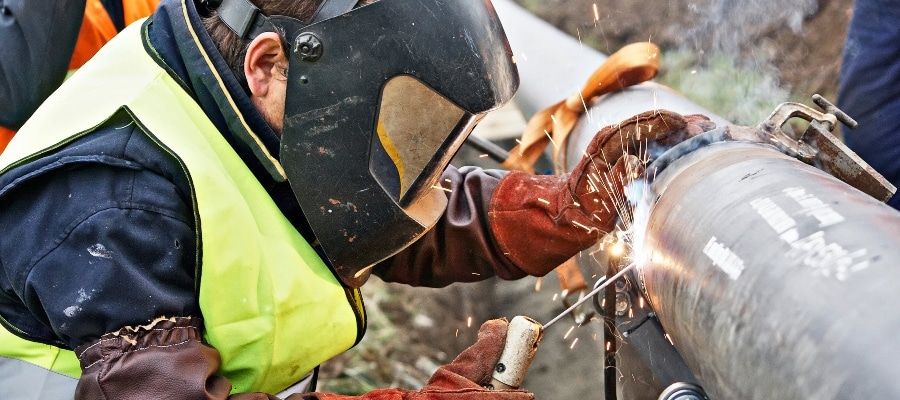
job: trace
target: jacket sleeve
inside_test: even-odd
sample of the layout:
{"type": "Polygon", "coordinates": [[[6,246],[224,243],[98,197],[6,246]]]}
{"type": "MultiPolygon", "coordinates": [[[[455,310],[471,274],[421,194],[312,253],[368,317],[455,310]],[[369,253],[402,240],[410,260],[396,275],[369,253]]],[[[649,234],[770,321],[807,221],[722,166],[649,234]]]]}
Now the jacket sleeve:
{"type": "Polygon", "coordinates": [[[2,0],[0,5],[0,77],[0,125],[16,131],[37,108],[62,82],[66,75],[84,15],[86,0],[2,0]]]}
{"type": "Polygon", "coordinates": [[[386,281],[402,283],[418,286],[441,287],[457,282],[474,282],[497,276],[503,279],[517,279],[527,275],[506,257],[498,245],[490,230],[487,217],[491,198],[499,181],[507,172],[500,170],[486,170],[475,167],[456,168],[451,166],[442,175],[440,185],[447,190],[448,208],[436,225],[418,240],[396,255],[380,263],[373,269],[373,273],[386,281]]]}
{"type": "Polygon", "coordinates": [[[128,154],[144,155],[152,153],[155,145],[143,136],[129,136],[122,131],[111,130],[109,135],[90,135],[66,149],[57,157],[53,156],[11,170],[0,177],[0,224],[3,228],[0,247],[0,313],[6,321],[38,341],[73,348],[126,326],[145,323],[161,315],[182,316],[200,315],[196,292],[197,257],[195,225],[189,191],[185,193],[178,181],[186,179],[176,165],[161,169],[144,160],[136,160],[128,154]],[[77,153],[78,148],[97,146],[97,153],[77,153]]]}

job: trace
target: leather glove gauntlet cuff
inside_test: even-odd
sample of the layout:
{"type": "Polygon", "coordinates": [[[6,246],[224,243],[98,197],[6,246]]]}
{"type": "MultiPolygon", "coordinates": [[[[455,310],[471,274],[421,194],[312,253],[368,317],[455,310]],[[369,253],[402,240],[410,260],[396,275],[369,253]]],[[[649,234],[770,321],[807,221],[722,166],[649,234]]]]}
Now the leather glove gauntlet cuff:
{"type": "Polygon", "coordinates": [[[520,172],[512,172],[502,179],[494,193],[490,206],[489,219],[491,230],[505,255],[523,271],[534,276],[543,276],[574,255],[593,244],[615,225],[615,210],[613,204],[601,204],[606,200],[598,199],[600,207],[588,215],[575,196],[569,182],[569,175],[558,176],[536,175],[520,172]]]}
{"type": "Polygon", "coordinates": [[[144,326],[128,327],[103,335],[100,339],[75,348],[83,372],[76,389],[76,399],[137,399],[170,398],[174,395],[182,399],[199,399],[262,400],[277,399],[273,396],[259,393],[247,393],[230,396],[232,386],[228,379],[216,374],[220,365],[220,356],[215,349],[202,343],[201,318],[180,317],[176,318],[160,318],[144,326]]]}

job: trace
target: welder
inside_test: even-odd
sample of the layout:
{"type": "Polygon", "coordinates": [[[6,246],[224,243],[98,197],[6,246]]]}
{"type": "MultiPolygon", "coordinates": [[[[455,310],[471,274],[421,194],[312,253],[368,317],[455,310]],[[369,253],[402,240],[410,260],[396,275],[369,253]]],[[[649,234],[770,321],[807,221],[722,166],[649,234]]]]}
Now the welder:
{"type": "Polygon", "coordinates": [[[0,146],[1,153],[14,133],[65,78],[67,74],[79,68],[107,42],[127,25],[152,13],[160,0],[3,0],[0,4],[0,88],[0,146]]]}
{"type": "MultiPolygon", "coordinates": [[[[630,154],[649,140],[676,142],[689,124],[678,114],[657,110],[601,130],[574,171],[564,176],[544,176],[448,166],[451,158],[479,118],[511,98],[519,82],[509,47],[490,2],[481,0],[283,1],[215,1],[165,0],[151,17],[124,30],[59,88],[28,120],[0,157],[0,289],[0,356],[0,392],[16,398],[116,398],[249,399],[339,396],[311,392],[307,385],[317,365],[359,343],[367,322],[359,289],[372,272],[387,281],[437,287],[495,276],[505,279],[544,275],[613,228],[617,216],[613,202],[623,183],[640,171],[640,162],[630,154]]],[[[533,399],[523,390],[489,390],[485,388],[503,345],[506,322],[495,319],[484,324],[474,345],[436,373],[422,390],[383,389],[360,396],[371,399],[533,399]]]]}
{"type": "MultiPolygon", "coordinates": [[[[900,8],[900,0],[862,0],[853,2],[852,14],[841,59],[840,84],[838,91],[838,106],[859,122],[857,130],[843,129],[843,139],[850,148],[895,186],[900,186],[900,140],[897,135],[900,130],[900,85],[900,8]]],[[[900,195],[895,195],[886,203],[900,211],[900,195]]]]}

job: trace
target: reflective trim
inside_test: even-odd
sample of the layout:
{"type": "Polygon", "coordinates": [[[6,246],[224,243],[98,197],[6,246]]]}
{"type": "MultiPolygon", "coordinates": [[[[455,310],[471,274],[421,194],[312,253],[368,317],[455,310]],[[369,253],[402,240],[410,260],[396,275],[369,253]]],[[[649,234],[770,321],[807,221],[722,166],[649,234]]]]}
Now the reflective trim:
{"type": "Polygon", "coordinates": [[[75,391],[78,380],[38,366],[34,364],[18,359],[0,356],[0,390],[3,394],[3,399],[30,400],[48,400],[63,399],[70,400],[74,398],[75,391]]]}
{"type": "Polygon", "coordinates": [[[0,357],[5,357],[22,360],[42,368],[54,371],[76,379],[81,376],[80,364],[74,352],[51,345],[31,341],[18,336],[10,331],[8,326],[0,327],[0,357]]]}

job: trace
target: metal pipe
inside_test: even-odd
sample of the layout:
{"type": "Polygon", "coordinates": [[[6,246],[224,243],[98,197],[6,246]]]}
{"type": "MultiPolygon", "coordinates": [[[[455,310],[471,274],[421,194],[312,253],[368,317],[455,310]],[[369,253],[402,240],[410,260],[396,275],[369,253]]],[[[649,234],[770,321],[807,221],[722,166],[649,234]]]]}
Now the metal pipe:
{"type": "MultiPolygon", "coordinates": [[[[658,198],[649,211],[647,229],[636,243],[641,261],[638,283],[674,345],[712,399],[804,398],[900,398],[900,340],[900,315],[895,308],[900,302],[900,267],[900,213],[827,174],[761,143],[725,142],[708,145],[672,162],[649,187],[658,198]]],[[[494,0],[518,61],[523,84],[514,100],[527,116],[574,93],[604,57],[513,5],[507,0],[494,0]]],[[[727,122],[663,86],[647,83],[606,96],[593,106],[572,132],[567,149],[569,164],[575,164],[598,128],[650,109],[662,108],[686,114],[702,112],[722,126],[727,122]]]]}
{"type": "MultiPolygon", "coordinates": [[[[527,119],[543,109],[578,92],[592,73],[608,57],[537,17],[509,0],[492,0],[509,40],[520,75],[520,87],[512,100],[527,119]]],[[[624,90],[601,97],[602,107],[593,107],[574,130],[572,135],[586,134],[592,137],[600,127],[617,122],[641,112],[659,107],[686,114],[702,113],[721,123],[726,121],[669,88],[649,81],[624,90]]]]}
{"type": "Polygon", "coordinates": [[[787,156],[767,145],[734,142],[709,145],[681,158],[658,175],[651,187],[660,196],[651,209],[639,261],[641,285],[676,347],[713,398],[761,399],[766,398],[900,398],[900,342],[894,339],[900,328],[900,316],[895,307],[900,301],[900,270],[895,266],[900,257],[900,213],[819,170],[787,156]]]}

